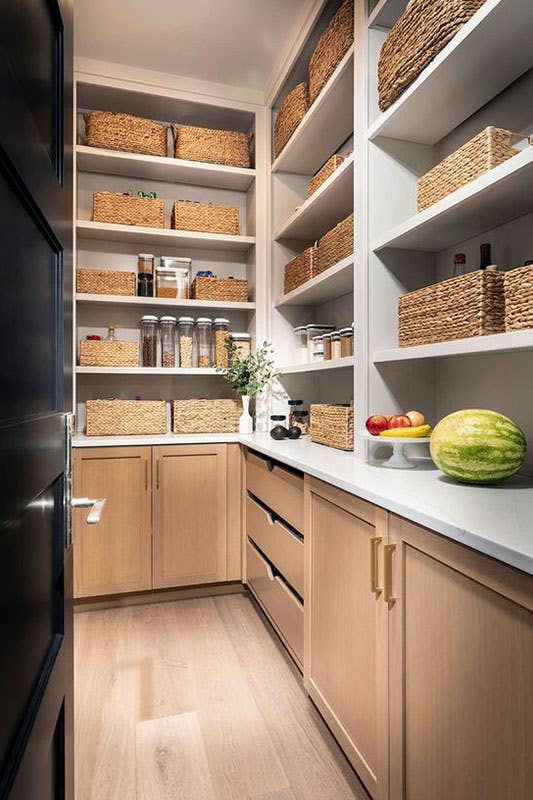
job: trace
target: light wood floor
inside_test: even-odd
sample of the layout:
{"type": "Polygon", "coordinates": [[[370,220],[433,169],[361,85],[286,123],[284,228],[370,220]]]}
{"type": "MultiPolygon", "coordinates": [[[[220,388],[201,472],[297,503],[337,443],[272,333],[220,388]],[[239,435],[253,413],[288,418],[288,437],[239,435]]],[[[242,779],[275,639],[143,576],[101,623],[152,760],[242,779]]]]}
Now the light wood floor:
{"type": "Polygon", "coordinates": [[[76,755],[76,800],[287,800],[367,800],[367,796],[303,689],[300,678],[251,601],[244,595],[226,596],[88,612],[75,615],[76,755]]]}

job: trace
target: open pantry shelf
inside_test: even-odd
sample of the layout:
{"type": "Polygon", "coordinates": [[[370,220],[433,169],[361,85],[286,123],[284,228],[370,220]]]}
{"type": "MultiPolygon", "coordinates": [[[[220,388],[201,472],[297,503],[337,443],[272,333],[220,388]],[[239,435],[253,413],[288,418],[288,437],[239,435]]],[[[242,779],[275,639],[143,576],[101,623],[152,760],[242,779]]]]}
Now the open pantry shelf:
{"type": "Polygon", "coordinates": [[[352,368],[355,364],[355,356],[349,356],[343,358],[318,362],[276,367],[277,374],[284,375],[306,373],[320,372],[342,368],[352,368]]]}
{"type": "Polygon", "coordinates": [[[414,216],[373,242],[372,247],[375,252],[388,248],[395,248],[437,252],[510,221],[533,210],[533,145],[445,198],[433,206],[414,216]]]}
{"type": "Polygon", "coordinates": [[[533,350],[533,328],[532,330],[514,331],[503,333],[411,347],[386,349],[374,351],[373,360],[375,364],[402,361],[470,355],[494,354],[499,353],[533,350]]]}
{"type": "Polygon", "coordinates": [[[231,302],[208,300],[152,298],[133,296],[119,296],[76,293],[76,302],[79,304],[96,305],[129,306],[154,309],[165,309],[169,310],[173,308],[196,310],[201,309],[247,310],[251,311],[256,308],[256,302],[231,302]]]}
{"type": "Polygon", "coordinates": [[[335,171],[288,219],[275,235],[275,240],[287,239],[304,240],[313,240],[318,238],[351,213],[353,209],[353,187],[354,157],[352,153],[335,171]]]}
{"type": "Polygon", "coordinates": [[[137,227],[105,223],[94,222],[86,220],[78,220],[76,224],[78,238],[106,241],[116,241],[146,245],[184,247],[195,249],[226,251],[248,251],[255,243],[255,238],[248,236],[238,236],[152,228],[148,227],[137,227]]]}
{"type": "Polygon", "coordinates": [[[380,115],[370,127],[368,135],[371,140],[380,136],[432,145],[440,140],[530,68],[533,24],[533,3],[513,0],[487,0],[482,6],[392,106],[380,115]]]}
{"type": "Polygon", "coordinates": [[[403,12],[408,4],[408,0],[378,0],[368,18],[368,27],[372,28],[376,27],[391,28],[392,26],[403,12]]]}
{"type": "Polygon", "coordinates": [[[350,255],[309,281],[285,295],[281,296],[275,307],[305,305],[319,305],[330,300],[340,297],[353,291],[353,272],[354,256],[350,255]]]}
{"type": "Polygon", "coordinates": [[[80,171],[147,179],[159,181],[243,191],[247,190],[255,179],[255,170],[225,166],[166,157],[155,157],[114,151],[78,145],[76,149],[77,166],[80,171]]]}
{"type": "Polygon", "coordinates": [[[354,47],[351,46],[317,98],[280,154],[272,164],[272,172],[284,172],[313,175],[348,137],[353,131],[354,76],[354,47]]]}
{"type": "Polygon", "coordinates": [[[93,375],[97,374],[114,375],[131,375],[148,377],[153,376],[165,376],[170,377],[190,375],[211,377],[215,376],[224,377],[213,368],[174,368],[152,367],[108,367],[86,366],[76,366],[76,373],[80,375],[93,375]]]}

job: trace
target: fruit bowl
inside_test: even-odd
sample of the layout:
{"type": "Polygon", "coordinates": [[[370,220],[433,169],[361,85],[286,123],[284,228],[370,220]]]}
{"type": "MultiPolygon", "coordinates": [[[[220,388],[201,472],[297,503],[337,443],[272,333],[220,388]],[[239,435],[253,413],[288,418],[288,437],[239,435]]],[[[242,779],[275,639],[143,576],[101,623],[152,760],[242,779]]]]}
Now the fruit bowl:
{"type": "Polygon", "coordinates": [[[416,468],[417,464],[407,458],[404,452],[404,446],[410,444],[426,444],[430,442],[430,437],[405,437],[407,436],[398,437],[373,435],[365,430],[360,430],[357,435],[361,438],[376,443],[392,446],[393,450],[391,457],[382,463],[384,467],[400,469],[409,469],[416,468]]]}

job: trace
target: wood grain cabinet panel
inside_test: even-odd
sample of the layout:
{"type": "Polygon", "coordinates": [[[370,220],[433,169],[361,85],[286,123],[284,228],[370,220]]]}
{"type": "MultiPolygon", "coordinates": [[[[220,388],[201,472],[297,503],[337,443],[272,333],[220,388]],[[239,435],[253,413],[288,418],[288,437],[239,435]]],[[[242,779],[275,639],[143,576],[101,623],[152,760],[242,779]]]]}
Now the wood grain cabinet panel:
{"type": "Polygon", "coordinates": [[[247,451],[246,458],[246,488],[267,506],[299,532],[303,532],[303,494],[304,482],[302,477],[293,471],[267,459],[247,451]]]}

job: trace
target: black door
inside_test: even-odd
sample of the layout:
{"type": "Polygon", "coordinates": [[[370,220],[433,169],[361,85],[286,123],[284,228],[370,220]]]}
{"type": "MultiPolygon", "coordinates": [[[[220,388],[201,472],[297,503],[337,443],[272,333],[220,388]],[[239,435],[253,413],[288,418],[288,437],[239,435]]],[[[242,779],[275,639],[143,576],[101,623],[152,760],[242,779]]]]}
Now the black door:
{"type": "Polygon", "coordinates": [[[73,800],[73,773],[72,578],[65,490],[67,483],[65,429],[71,399],[72,153],[72,0],[3,0],[0,4],[0,556],[0,800],[73,800]]]}

